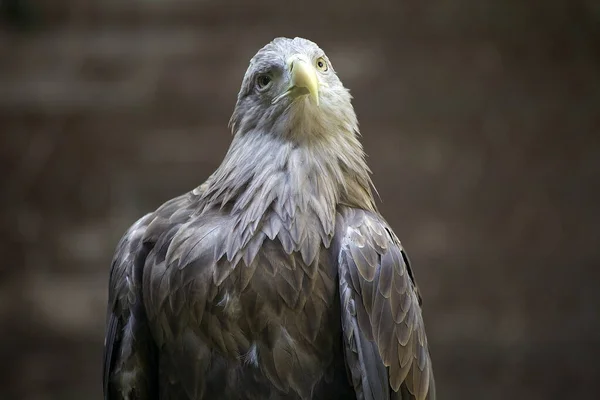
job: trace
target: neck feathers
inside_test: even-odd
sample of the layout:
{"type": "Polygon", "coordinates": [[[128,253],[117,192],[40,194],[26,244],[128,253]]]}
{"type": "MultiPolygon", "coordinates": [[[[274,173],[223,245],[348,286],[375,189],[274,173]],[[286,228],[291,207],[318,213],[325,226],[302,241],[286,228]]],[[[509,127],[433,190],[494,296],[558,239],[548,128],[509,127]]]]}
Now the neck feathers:
{"type": "Polygon", "coordinates": [[[253,203],[260,202],[265,210],[271,206],[287,207],[293,212],[297,210],[303,213],[311,204],[318,203],[322,207],[335,208],[340,203],[350,206],[373,210],[375,207],[371,189],[370,171],[364,159],[364,152],[354,133],[348,132],[301,141],[277,138],[272,135],[252,131],[245,134],[237,134],[222,164],[206,182],[203,195],[205,207],[220,207],[231,206],[234,212],[251,211],[247,208],[253,203]]]}
{"type": "Polygon", "coordinates": [[[204,209],[225,209],[239,220],[236,224],[245,234],[246,240],[242,239],[240,244],[249,239],[260,229],[270,240],[278,236],[287,252],[301,251],[306,262],[311,262],[312,252],[323,243],[328,247],[334,232],[336,209],[339,204],[371,210],[375,209],[371,188],[370,172],[365,162],[362,147],[353,132],[341,132],[336,135],[323,135],[302,141],[284,138],[267,133],[252,131],[243,134],[236,134],[224,161],[204,185],[201,196],[204,209]]]}

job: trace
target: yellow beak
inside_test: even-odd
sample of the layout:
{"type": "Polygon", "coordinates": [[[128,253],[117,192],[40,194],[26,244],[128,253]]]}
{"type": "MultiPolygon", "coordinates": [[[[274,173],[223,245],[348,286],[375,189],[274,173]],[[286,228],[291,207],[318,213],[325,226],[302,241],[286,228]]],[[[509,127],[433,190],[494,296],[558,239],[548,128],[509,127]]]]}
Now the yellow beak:
{"type": "Polygon", "coordinates": [[[296,88],[297,92],[297,95],[301,95],[308,94],[318,107],[319,103],[319,83],[315,67],[302,57],[297,55],[294,55],[288,59],[286,63],[291,76],[291,85],[290,90],[296,88]]]}

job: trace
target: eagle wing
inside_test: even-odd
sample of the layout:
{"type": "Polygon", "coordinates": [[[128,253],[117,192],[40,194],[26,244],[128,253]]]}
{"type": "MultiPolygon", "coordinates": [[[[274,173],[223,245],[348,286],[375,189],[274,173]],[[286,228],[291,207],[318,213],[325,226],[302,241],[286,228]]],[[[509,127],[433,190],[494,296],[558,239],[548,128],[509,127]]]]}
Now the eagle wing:
{"type": "Polygon", "coordinates": [[[338,216],[336,223],[336,241],[334,249],[338,262],[343,334],[347,369],[358,398],[368,400],[391,399],[435,400],[435,386],[431,360],[420,305],[421,301],[407,257],[399,241],[382,217],[372,212],[345,207],[338,216]]]}
{"type": "Polygon", "coordinates": [[[149,329],[142,299],[142,275],[145,262],[149,250],[143,242],[145,231],[155,215],[149,214],[139,220],[127,231],[118,244],[113,260],[109,280],[109,293],[103,367],[103,388],[105,400],[130,399],[155,399],[155,390],[157,368],[155,360],[156,354],[149,329]]]}

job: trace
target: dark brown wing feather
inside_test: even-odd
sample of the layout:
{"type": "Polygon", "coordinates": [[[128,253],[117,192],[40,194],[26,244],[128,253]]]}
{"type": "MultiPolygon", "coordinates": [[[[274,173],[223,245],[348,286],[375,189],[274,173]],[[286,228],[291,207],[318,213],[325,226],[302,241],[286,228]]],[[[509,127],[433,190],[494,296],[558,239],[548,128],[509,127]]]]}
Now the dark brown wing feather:
{"type": "Polygon", "coordinates": [[[405,253],[399,241],[385,222],[378,214],[345,207],[337,218],[335,251],[338,256],[338,261],[342,317],[347,367],[358,398],[369,399],[435,400],[435,385],[420,304],[420,297],[405,253]]]}
{"type": "Polygon", "coordinates": [[[105,400],[130,399],[155,399],[156,366],[154,360],[154,351],[141,297],[142,285],[142,271],[148,250],[143,243],[143,237],[147,226],[153,217],[150,213],[135,223],[122,238],[118,245],[114,256],[109,279],[109,296],[103,365],[103,388],[105,400]]]}

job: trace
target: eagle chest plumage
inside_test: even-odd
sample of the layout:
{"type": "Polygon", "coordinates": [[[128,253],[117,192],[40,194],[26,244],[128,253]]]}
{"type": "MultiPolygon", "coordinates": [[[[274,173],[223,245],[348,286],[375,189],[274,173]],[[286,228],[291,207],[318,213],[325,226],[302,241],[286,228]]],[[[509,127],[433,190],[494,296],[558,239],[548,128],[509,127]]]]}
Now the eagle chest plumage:
{"type": "MultiPolygon", "coordinates": [[[[323,184],[325,177],[301,168],[264,175],[263,185],[253,185],[267,197],[249,196],[244,190],[237,194],[204,192],[197,195],[191,194],[164,206],[164,216],[155,220],[149,227],[148,242],[155,242],[147,260],[144,294],[149,319],[158,347],[162,349],[161,363],[168,372],[170,361],[178,366],[171,383],[184,389],[190,398],[202,398],[202,391],[210,390],[226,399],[242,387],[257,391],[256,398],[264,398],[274,387],[283,395],[290,392],[290,398],[313,398],[320,382],[331,386],[336,374],[345,379],[341,350],[341,325],[337,287],[337,271],[330,248],[334,233],[336,207],[334,198],[321,203],[320,194],[311,190],[311,186],[323,184]],[[187,382],[180,375],[182,359],[194,373],[187,382]],[[288,184],[299,179],[298,173],[308,180],[295,189],[288,184]],[[220,372],[214,369],[215,363],[222,366],[220,372]],[[204,382],[198,382],[198,376],[204,376],[204,382]]],[[[251,190],[253,182],[246,182],[245,189],[251,190]]]]}

